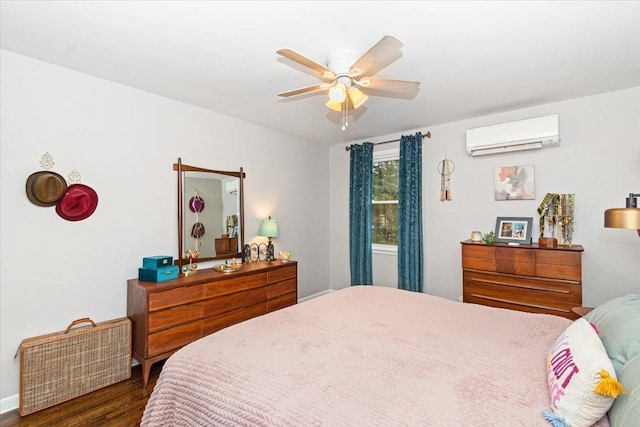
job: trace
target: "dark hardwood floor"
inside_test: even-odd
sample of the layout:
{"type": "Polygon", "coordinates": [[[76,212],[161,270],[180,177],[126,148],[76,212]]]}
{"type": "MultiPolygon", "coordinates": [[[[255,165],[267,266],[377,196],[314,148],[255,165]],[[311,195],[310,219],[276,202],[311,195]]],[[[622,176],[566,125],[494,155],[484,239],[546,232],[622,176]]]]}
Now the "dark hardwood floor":
{"type": "Polygon", "coordinates": [[[163,364],[159,362],[152,367],[147,387],[143,388],[141,377],[141,369],[139,365],[132,368],[132,375],[129,379],[46,409],[21,417],[17,409],[4,414],[0,415],[0,426],[4,427],[15,426],[46,427],[62,426],[66,427],[111,426],[118,427],[139,426],[145,406],[149,398],[157,380],[163,364]]]}

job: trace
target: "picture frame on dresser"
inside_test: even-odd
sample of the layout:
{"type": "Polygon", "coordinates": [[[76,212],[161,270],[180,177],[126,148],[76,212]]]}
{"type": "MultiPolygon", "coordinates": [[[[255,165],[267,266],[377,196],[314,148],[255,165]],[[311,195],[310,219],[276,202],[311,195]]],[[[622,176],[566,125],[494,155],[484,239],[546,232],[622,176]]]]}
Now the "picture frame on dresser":
{"type": "Polygon", "coordinates": [[[506,243],[531,244],[533,217],[497,217],[495,229],[495,242],[506,243]]]}

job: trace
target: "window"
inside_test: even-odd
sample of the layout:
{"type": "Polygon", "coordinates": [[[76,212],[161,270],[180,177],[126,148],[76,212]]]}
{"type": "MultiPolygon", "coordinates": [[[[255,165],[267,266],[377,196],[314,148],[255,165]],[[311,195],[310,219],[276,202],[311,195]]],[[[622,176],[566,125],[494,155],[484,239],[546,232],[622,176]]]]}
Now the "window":
{"type": "Polygon", "coordinates": [[[372,250],[377,253],[397,253],[398,215],[398,188],[399,154],[398,149],[374,152],[373,157],[372,184],[372,250]]]}

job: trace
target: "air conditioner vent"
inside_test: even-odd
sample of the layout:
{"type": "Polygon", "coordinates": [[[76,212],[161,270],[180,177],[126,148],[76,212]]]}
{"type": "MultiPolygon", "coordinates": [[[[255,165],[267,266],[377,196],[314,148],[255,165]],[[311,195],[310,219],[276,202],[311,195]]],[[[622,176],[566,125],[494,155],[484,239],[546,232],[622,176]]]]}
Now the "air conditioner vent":
{"type": "Polygon", "coordinates": [[[238,180],[236,179],[231,179],[233,180],[226,181],[225,184],[225,189],[227,194],[234,195],[238,193],[238,180]]]}
{"type": "Polygon", "coordinates": [[[555,114],[540,117],[471,129],[466,130],[466,147],[469,155],[476,156],[536,149],[559,145],[560,140],[559,133],[559,116],[555,114]]]}

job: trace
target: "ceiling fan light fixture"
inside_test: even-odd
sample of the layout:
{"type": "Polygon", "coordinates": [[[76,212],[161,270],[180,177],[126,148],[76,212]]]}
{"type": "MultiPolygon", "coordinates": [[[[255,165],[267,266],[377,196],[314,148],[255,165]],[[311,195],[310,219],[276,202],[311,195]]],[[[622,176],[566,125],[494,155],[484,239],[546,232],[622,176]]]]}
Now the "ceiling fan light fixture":
{"type": "Polygon", "coordinates": [[[341,102],[337,102],[330,100],[325,104],[328,108],[329,108],[335,111],[341,112],[342,110],[343,103],[341,102]]]}
{"type": "Polygon", "coordinates": [[[346,99],[346,87],[344,83],[338,82],[329,90],[329,97],[331,101],[341,103],[346,99]]]}
{"type": "Polygon", "coordinates": [[[368,98],[368,96],[364,94],[361,90],[354,86],[350,88],[348,94],[354,109],[356,109],[360,107],[368,98]]]}

